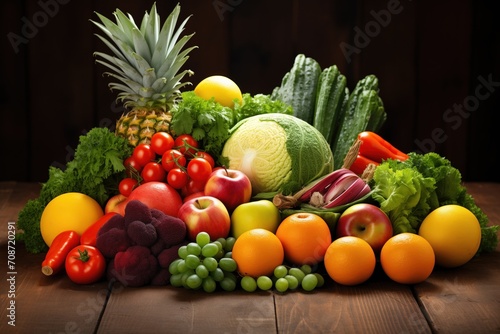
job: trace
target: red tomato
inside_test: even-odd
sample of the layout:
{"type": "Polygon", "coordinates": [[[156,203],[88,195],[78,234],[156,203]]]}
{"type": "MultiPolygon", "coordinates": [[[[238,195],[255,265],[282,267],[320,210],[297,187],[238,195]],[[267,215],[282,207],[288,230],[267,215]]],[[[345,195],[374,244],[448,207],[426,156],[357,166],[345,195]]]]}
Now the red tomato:
{"type": "Polygon", "coordinates": [[[165,180],[166,172],[164,168],[159,163],[155,162],[148,162],[144,167],[141,173],[141,176],[144,182],[160,181],[160,182],[165,180]]]}
{"type": "Polygon", "coordinates": [[[202,158],[194,158],[189,161],[187,168],[187,172],[190,178],[196,181],[205,182],[207,181],[212,171],[212,167],[208,161],[202,158]]]}
{"type": "Polygon", "coordinates": [[[153,161],[155,158],[155,153],[149,144],[139,144],[134,148],[132,156],[139,164],[140,166],[144,166],[149,162],[153,161]]]}
{"type": "Polygon", "coordinates": [[[181,167],[185,167],[186,165],[186,157],[179,151],[175,149],[171,149],[169,150],[168,150],[163,154],[161,162],[162,166],[167,172],[174,168],[181,167]]]}
{"type": "Polygon", "coordinates": [[[119,191],[123,196],[128,197],[134,188],[138,185],[138,181],[137,180],[133,178],[128,177],[121,180],[118,187],[119,191]]]}
{"type": "Polygon", "coordinates": [[[166,132],[157,132],[152,136],[151,141],[151,147],[156,154],[161,156],[166,151],[173,148],[174,146],[174,140],[172,136],[168,133],[166,132]]]}
{"type": "Polygon", "coordinates": [[[174,146],[182,153],[188,156],[189,157],[193,157],[196,152],[198,147],[198,143],[192,136],[187,134],[183,134],[175,138],[174,146]]]}
{"type": "Polygon", "coordinates": [[[124,165],[126,169],[126,173],[128,177],[131,177],[140,173],[142,169],[142,167],[133,157],[132,155],[124,160],[124,165]]]}
{"type": "Polygon", "coordinates": [[[72,249],[68,254],[65,261],[65,267],[68,277],[74,282],[78,284],[91,284],[100,280],[104,275],[106,268],[106,261],[104,257],[98,249],[89,245],[81,245],[72,249]]]}
{"type": "Polygon", "coordinates": [[[176,189],[180,189],[184,187],[187,183],[189,178],[187,173],[183,170],[180,168],[173,168],[168,172],[167,177],[167,183],[176,189]]]}
{"type": "Polygon", "coordinates": [[[188,196],[194,193],[201,192],[203,192],[205,187],[205,182],[196,181],[192,179],[189,179],[187,183],[181,190],[181,195],[184,197],[188,196]]]}
{"type": "Polygon", "coordinates": [[[197,153],[196,151],[195,157],[203,158],[209,162],[212,169],[215,167],[215,162],[213,158],[209,153],[202,151],[198,151],[197,153]]]}

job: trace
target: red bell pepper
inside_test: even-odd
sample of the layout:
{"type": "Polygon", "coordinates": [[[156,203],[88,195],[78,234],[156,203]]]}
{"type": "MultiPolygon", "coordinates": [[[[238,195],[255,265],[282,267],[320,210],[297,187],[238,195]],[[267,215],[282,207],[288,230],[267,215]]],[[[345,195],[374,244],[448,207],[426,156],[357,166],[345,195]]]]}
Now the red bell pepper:
{"type": "Polygon", "coordinates": [[[368,165],[371,164],[379,165],[383,161],[389,159],[404,161],[410,157],[407,154],[399,150],[379,135],[370,131],[365,131],[360,133],[359,133],[357,138],[360,143],[358,155],[356,159],[350,168],[354,172],[359,175],[361,175],[368,165]]]}
{"type": "Polygon", "coordinates": [[[85,245],[96,246],[96,241],[98,232],[103,225],[108,222],[110,218],[117,214],[117,213],[113,212],[109,212],[105,214],[95,222],[88,227],[82,234],[80,239],[80,243],[81,245],[85,245]]]}
{"type": "Polygon", "coordinates": [[[349,169],[358,175],[362,175],[364,171],[369,164],[373,164],[377,166],[379,165],[379,163],[365,157],[358,154],[356,159],[350,167],[349,169]]]}

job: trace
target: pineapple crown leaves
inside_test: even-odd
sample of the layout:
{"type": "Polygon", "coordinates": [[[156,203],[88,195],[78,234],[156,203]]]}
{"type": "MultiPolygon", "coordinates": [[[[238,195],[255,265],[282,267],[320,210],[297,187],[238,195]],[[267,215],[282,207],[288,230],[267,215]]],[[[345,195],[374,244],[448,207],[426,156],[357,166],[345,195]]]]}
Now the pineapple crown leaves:
{"type": "Polygon", "coordinates": [[[116,23],[100,14],[96,13],[102,23],[92,21],[106,36],[96,35],[111,51],[113,55],[95,51],[94,55],[101,58],[95,61],[105,66],[112,71],[104,73],[118,80],[108,85],[111,89],[121,91],[118,95],[118,100],[124,101],[125,107],[132,106],[159,108],[165,110],[170,109],[180,95],[180,89],[191,82],[181,82],[185,75],[193,75],[192,70],[186,70],[179,72],[187,60],[189,52],[196,48],[195,46],[184,49],[187,43],[194,34],[181,36],[190,15],[176,28],[181,6],[177,4],[160,29],[160,18],[154,3],[150,11],[144,14],[140,27],[136,25],[132,16],[124,13],[118,9],[113,13],[116,23]]]}

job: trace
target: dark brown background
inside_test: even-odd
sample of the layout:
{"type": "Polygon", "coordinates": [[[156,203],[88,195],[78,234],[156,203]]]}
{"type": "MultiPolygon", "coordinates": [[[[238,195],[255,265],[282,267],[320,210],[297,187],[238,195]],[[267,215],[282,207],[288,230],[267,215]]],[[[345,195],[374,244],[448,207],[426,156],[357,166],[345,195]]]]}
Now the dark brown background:
{"type": "MultiPolygon", "coordinates": [[[[208,0],[204,1],[181,1],[181,18],[193,13],[185,32],[197,32],[191,41],[200,48],[192,52],[187,64],[196,74],[189,80],[195,84],[208,75],[223,74],[234,79],[245,93],[270,93],[290,68],[296,55],[302,53],[315,59],[324,67],[336,64],[347,77],[351,89],[358,80],[368,74],[376,74],[380,81],[380,91],[389,117],[381,133],[401,150],[420,151],[434,150],[450,159],[467,181],[500,181],[500,177],[495,165],[498,160],[498,133],[500,97],[500,35],[499,20],[493,8],[493,1],[429,1],[393,0],[323,1],[208,0]],[[341,45],[357,47],[357,52],[345,57],[341,45]],[[484,80],[499,84],[485,88],[484,80]],[[360,39],[360,31],[367,34],[368,39],[360,39]],[[463,114],[452,111],[462,105],[463,114]]],[[[102,74],[104,67],[95,63],[92,51],[105,50],[102,43],[93,35],[97,31],[88,19],[96,19],[95,10],[109,17],[116,7],[133,14],[139,22],[144,12],[151,8],[152,1],[3,0],[0,4],[1,15],[2,51],[0,55],[0,180],[46,181],[48,165],[63,166],[71,157],[80,135],[95,126],[112,126],[122,110],[107,87],[108,81],[102,74]],[[15,36],[26,39],[16,47],[11,39],[15,36]],[[35,24],[35,29],[28,30],[28,24],[35,24]]],[[[162,18],[166,18],[177,1],[156,1],[162,18]]]]}

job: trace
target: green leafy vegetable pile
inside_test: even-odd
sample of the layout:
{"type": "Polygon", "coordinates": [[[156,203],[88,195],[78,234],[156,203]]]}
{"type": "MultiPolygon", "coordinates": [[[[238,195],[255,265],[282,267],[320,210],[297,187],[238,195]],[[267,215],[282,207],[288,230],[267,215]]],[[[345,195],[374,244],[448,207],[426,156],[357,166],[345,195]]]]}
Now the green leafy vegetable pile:
{"type": "Polygon", "coordinates": [[[29,201],[19,213],[18,226],[21,231],[18,235],[18,239],[24,242],[27,250],[32,253],[46,252],[47,247],[41,235],[40,228],[40,219],[46,205],[54,198],[66,192],[81,192],[95,199],[99,204],[104,205],[107,199],[118,192],[117,185],[124,176],[125,168],[122,161],[132,153],[132,148],[126,139],[117,136],[106,128],[93,128],[85,135],[80,136],[78,145],[76,149],[74,159],[68,162],[64,171],[51,165],[49,169],[49,178],[43,185],[39,197],[29,201]]]}
{"type": "Polygon", "coordinates": [[[393,224],[394,233],[411,232],[416,233],[423,219],[433,210],[443,205],[452,204],[460,205],[470,210],[477,218],[480,224],[482,235],[480,247],[477,253],[492,251],[496,248],[498,242],[497,237],[498,225],[488,226],[488,218],[480,208],[476,205],[474,200],[463,185],[460,172],[451,165],[450,161],[436,153],[419,154],[411,152],[409,159],[403,162],[395,160],[388,160],[379,165],[376,169],[371,184],[373,190],[372,196],[380,205],[381,209],[387,213],[393,224]]]}
{"type": "Polygon", "coordinates": [[[225,107],[214,101],[214,99],[208,100],[199,97],[192,91],[182,92],[182,99],[174,110],[172,110],[172,119],[171,128],[175,134],[189,134],[200,143],[201,146],[217,160],[226,140],[229,138],[230,130],[236,123],[245,118],[259,114],[272,113],[281,113],[292,114],[292,107],[280,101],[273,101],[268,95],[260,94],[253,96],[247,93],[243,95],[243,103],[236,103],[233,109],[225,107]]]}

